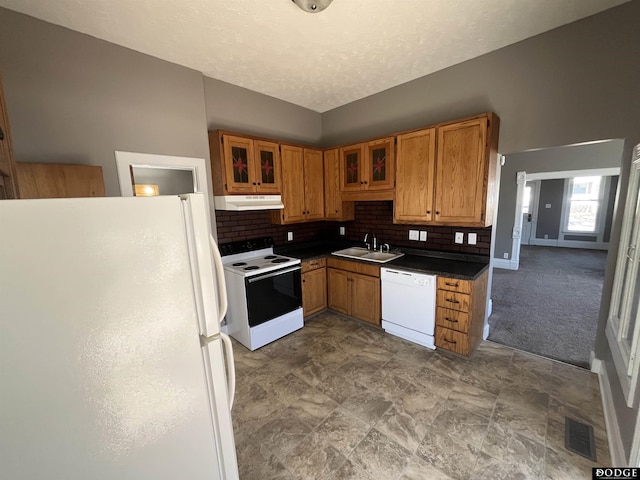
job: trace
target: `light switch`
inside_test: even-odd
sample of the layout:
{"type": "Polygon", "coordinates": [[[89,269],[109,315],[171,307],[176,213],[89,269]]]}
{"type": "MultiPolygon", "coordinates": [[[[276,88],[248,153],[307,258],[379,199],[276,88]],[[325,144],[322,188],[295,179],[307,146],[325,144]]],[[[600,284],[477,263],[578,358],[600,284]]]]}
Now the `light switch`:
{"type": "Polygon", "coordinates": [[[346,227],[343,226],[339,227],[339,232],[341,236],[344,236],[345,234],[345,228],[346,227]]]}
{"type": "Polygon", "coordinates": [[[552,208],[551,207],[551,204],[545,204],[545,208],[548,209],[552,208]]]}
{"type": "Polygon", "coordinates": [[[456,244],[460,244],[464,243],[464,233],[462,232],[456,232],[455,235],[455,242],[456,244]]]}
{"type": "Polygon", "coordinates": [[[419,234],[419,240],[425,242],[427,241],[427,231],[420,231],[419,234]]]}
{"type": "Polygon", "coordinates": [[[409,240],[419,240],[419,231],[417,230],[409,230],[409,240]]]}
{"type": "Polygon", "coordinates": [[[287,240],[289,241],[293,241],[293,232],[287,232],[287,240]]]}
{"type": "Polygon", "coordinates": [[[471,245],[476,245],[477,241],[477,234],[475,233],[469,233],[468,236],[468,244],[471,245]]]}

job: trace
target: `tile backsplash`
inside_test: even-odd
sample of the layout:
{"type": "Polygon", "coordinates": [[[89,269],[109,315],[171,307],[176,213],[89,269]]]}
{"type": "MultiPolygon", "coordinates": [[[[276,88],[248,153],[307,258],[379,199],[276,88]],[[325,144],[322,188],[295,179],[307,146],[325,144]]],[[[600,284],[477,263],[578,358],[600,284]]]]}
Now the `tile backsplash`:
{"type": "Polygon", "coordinates": [[[490,251],[491,227],[481,228],[428,226],[420,225],[393,224],[393,203],[389,201],[367,201],[355,203],[355,220],[350,222],[315,222],[287,225],[271,225],[270,220],[270,213],[266,211],[236,212],[224,211],[216,211],[216,220],[219,243],[249,239],[264,236],[272,236],[276,245],[301,242],[321,238],[338,238],[339,227],[344,226],[346,230],[345,240],[361,241],[366,233],[375,233],[379,243],[388,243],[392,246],[417,248],[421,249],[484,255],[489,255],[490,251]],[[427,231],[427,242],[409,240],[408,235],[409,230],[427,231]],[[467,245],[468,233],[477,233],[477,245],[467,245]],[[464,244],[455,244],[454,239],[456,231],[464,233],[464,244]],[[294,238],[293,242],[287,242],[287,232],[293,232],[294,238]]]}

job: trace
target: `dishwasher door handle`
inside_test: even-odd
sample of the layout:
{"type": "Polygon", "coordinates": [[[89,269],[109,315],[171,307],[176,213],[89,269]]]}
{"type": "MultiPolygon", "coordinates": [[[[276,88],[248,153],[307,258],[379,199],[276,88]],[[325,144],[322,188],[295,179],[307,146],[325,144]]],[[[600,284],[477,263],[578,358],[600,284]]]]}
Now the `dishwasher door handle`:
{"type": "Polygon", "coordinates": [[[398,275],[408,276],[412,276],[412,274],[410,273],[405,272],[386,269],[386,273],[388,273],[398,275]]]}

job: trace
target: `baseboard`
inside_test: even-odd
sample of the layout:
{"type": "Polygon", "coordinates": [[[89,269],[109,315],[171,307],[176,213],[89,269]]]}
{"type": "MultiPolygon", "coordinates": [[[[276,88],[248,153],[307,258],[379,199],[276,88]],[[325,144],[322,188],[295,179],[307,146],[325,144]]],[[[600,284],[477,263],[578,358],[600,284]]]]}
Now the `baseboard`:
{"type": "Polygon", "coordinates": [[[609,243],[601,242],[575,241],[573,240],[558,240],[556,245],[560,247],[571,248],[587,249],[602,250],[608,250],[609,246],[609,243]]]}
{"type": "Polygon", "coordinates": [[[598,374],[601,395],[604,414],[612,466],[621,467],[627,466],[627,462],[625,454],[613,401],[613,398],[606,368],[600,359],[595,358],[592,351],[591,371],[598,374]]]}
{"type": "Polygon", "coordinates": [[[530,245],[541,246],[546,246],[557,247],[558,245],[558,239],[541,239],[537,238],[535,239],[530,239],[530,245]]]}
{"type": "Polygon", "coordinates": [[[518,263],[511,260],[505,259],[493,258],[491,261],[491,265],[495,268],[507,269],[512,270],[518,270],[518,263]]]}

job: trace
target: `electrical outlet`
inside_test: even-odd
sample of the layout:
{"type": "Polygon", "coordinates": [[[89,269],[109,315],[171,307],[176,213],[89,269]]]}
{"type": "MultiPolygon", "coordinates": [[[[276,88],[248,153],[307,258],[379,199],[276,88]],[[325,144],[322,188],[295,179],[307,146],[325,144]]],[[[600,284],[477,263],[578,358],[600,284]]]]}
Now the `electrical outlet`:
{"type": "Polygon", "coordinates": [[[346,235],[345,234],[345,228],[346,227],[343,226],[339,227],[339,234],[342,236],[346,235]]]}
{"type": "Polygon", "coordinates": [[[456,232],[455,235],[455,240],[454,240],[456,244],[463,244],[464,242],[464,233],[462,232],[456,232]]]}
{"type": "Polygon", "coordinates": [[[287,240],[289,241],[293,241],[293,232],[289,231],[288,233],[287,231],[287,240]]]}
{"type": "Polygon", "coordinates": [[[549,238],[548,234],[544,234],[544,239],[548,239],[549,238]]]}
{"type": "Polygon", "coordinates": [[[477,241],[477,234],[475,233],[469,233],[468,236],[468,244],[471,245],[476,245],[477,241]]]}
{"type": "Polygon", "coordinates": [[[545,209],[549,209],[551,208],[551,204],[545,204],[545,209]]]}
{"type": "Polygon", "coordinates": [[[503,255],[504,260],[505,259],[508,259],[509,258],[509,254],[505,252],[503,255]]]}
{"type": "Polygon", "coordinates": [[[419,231],[417,230],[409,230],[409,240],[419,240],[419,231]]]}
{"type": "Polygon", "coordinates": [[[426,242],[427,240],[427,231],[420,231],[419,234],[419,240],[423,242],[426,242]]]}

